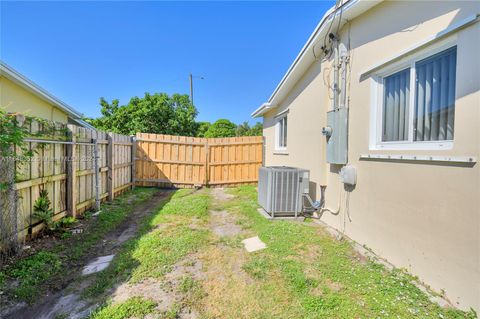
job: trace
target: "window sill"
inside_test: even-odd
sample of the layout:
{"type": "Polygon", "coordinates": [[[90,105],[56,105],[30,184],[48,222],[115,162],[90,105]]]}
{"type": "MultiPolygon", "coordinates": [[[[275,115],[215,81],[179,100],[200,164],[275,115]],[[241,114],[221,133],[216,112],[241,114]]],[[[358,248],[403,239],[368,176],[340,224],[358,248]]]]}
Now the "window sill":
{"type": "Polygon", "coordinates": [[[272,154],[277,155],[289,155],[288,151],[284,150],[276,150],[272,152],[274,153],[272,154]]]}
{"type": "Polygon", "coordinates": [[[422,155],[410,155],[388,154],[360,154],[360,160],[385,161],[393,161],[418,162],[441,163],[452,163],[472,165],[472,166],[477,162],[477,158],[473,156],[444,156],[422,155]]]}
{"type": "Polygon", "coordinates": [[[380,150],[422,150],[449,150],[453,149],[453,141],[447,141],[441,142],[436,141],[432,142],[406,142],[408,143],[400,142],[386,142],[377,144],[370,147],[369,150],[377,151],[380,150]]]}

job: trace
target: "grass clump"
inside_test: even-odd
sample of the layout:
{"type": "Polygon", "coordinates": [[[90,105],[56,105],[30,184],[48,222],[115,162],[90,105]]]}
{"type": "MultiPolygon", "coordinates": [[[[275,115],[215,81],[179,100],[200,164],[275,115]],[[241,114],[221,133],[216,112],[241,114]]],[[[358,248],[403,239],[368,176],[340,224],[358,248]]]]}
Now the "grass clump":
{"type": "Polygon", "coordinates": [[[13,267],[7,270],[5,278],[7,276],[18,281],[18,285],[10,291],[15,297],[29,301],[35,296],[38,285],[61,271],[62,262],[58,254],[45,251],[40,251],[38,253],[20,261],[13,267]]]}
{"type": "Polygon", "coordinates": [[[138,318],[143,318],[147,315],[155,312],[156,303],[152,301],[137,297],[134,297],[129,299],[122,303],[113,305],[107,305],[91,315],[89,319],[115,319],[138,318]]]}
{"type": "Polygon", "coordinates": [[[267,272],[268,270],[271,266],[268,259],[264,256],[258,256],[258,255],[253,257],[247,262],[242,266],[243,270],[247,272],[252,278],[260,280],[261,279],[265,279],[267,276],[267,272]]]}

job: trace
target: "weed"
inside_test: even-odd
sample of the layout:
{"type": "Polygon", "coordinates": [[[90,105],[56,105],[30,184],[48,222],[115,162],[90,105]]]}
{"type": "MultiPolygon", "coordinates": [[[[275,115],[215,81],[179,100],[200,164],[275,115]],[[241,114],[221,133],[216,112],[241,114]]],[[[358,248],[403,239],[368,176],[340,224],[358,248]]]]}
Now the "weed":
{"type": "Polygon", "coordinates": [[[51,202],[48,196],[48,191],[42,188],[39,193],[39,197],[35,201],[33,207],[33,212],[34,210],[33,216],[39,219],[40,222],[44,224],[48,232],[53,232],[57,227],[57,223],[53,219],[54,215],[53,211],[50,206],[51,206],[51,202]]]}
{"type": "Polygon", "coordinates": [[[0,271],[0,287],[3,287],[6,280],[6,274],[4,272],[0,271]]]}
{"type": "Polygon", "coordinates": [[[174,304],[169,310],[165,312],[161,318],[166,319],[175,319],[179,318],[181,307],[179,304],[174,304]]]}
{"type": "Polygon", "coordinates": [[[197,286],[197,282],[190,276],[185,276],[180,280],[179,289],[182,293],[187,293],[192,290],[197,286]]]}
{"type": "Polygon", "coordinates": [[[18,280],[18,286],[14,288],[10,291],[15,297],[29,301],[32,300],[37,292],[37,287],[39,284],[55,275],[60,273],[62,264],[62,262],[57,254],[45,251],[41,251],[36,254],[29,257],[21,261],[11,269],[7,270],[7,275],[12,278],[18,280]]]}
{"type": "Polygon", "coordinates": [[[257,279],[262,279],[266,278],[268,272],[268,268],[269,270],[271,266],[269,263],[268,259],[263,256],[258,256],[253,257],[246,263],[242,266],[243,270],[247,272],[252,278],[257,279]]]}
{"type": "Polygon", "coordinates": [[[150,300],[146,300],[142,298],[134,297],[129,299],[122,303],[113,305],[108,305],[100,309],[91,315],[89,319],[114,319],[139,318],[143,318],[147,315],[155,312],[156,303],[150,300]]]}

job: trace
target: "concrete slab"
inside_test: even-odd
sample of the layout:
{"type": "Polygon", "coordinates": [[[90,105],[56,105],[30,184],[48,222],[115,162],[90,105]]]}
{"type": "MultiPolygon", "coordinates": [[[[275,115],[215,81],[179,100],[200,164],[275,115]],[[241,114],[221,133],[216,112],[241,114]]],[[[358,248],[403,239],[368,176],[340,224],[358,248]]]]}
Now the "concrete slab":
{"type": "Polygon", "coordinates": [[[267,247],[265,243],[263,241],[259,240],[261,239],[257,236],[243,240],[242,243],[244,244],[245,248],[248,252],[253,252],[264,249],[267,247]]]}
{"type": "Polygon", "coordinates": [[[258,208],[257,210],[261,215],[267,219],[275,221],[276,220],[286,220],[302,222],[306,219],[305,218],[304,216],[297,216],[299,217],[291,216],[277,216],[273,217],[269,214],[262,208],[258,208]]]}
{"type": "Polygon", "coordinates": [[[82,273],[83,276],[89,275],[94,273],[99,272],[107,268],[113,259],[115,255],[108,255],[106,256],[102,256],[97,258],[93,261],[83,268],[82,273]]]}

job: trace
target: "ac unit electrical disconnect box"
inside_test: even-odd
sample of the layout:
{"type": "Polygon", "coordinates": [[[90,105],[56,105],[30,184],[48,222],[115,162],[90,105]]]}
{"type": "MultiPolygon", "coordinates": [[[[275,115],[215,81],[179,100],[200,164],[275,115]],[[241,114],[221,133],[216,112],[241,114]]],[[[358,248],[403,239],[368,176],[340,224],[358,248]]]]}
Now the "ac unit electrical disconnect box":
{"type": "Polygon", "coordinates": [[[345,165],[340,171],[340,178],[341,182],[348,185],[352,185],[352,186],[356,184],[357,178],[356,168],[355,167],[350,165],[345,165]]]}

